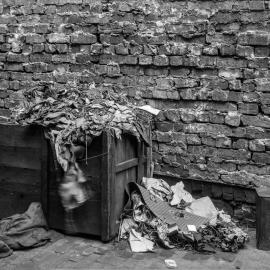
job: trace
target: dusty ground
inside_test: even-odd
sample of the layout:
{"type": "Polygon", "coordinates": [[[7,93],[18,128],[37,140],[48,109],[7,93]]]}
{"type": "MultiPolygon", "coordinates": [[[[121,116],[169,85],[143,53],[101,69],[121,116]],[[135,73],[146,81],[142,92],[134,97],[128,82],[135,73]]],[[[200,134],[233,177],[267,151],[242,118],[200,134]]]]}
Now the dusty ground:
{"type": "Polygon", "coordinates": [[[270,252],[263,251],[255,249],[255,231],[250,231],[251,240],[245,249],[240,251],[238,254],[220,253],[213,255],[203,255],[188,251],[169,250],[159,249],[154,253],[138,254],[131,254],[128,244],[124,243],[120,245],[112,243],[105,244],[97,240],[67,236],[52,231],[52,242],[43,247],[25,251],[14,252],[10,257],[0,260],[0,270],[7,270],[61,270],[78,269],[82,270],[91,269],[167,269],[163,260],[168,258],[176,260],[177,265],[177,269],[183,269],[187,270],[192,269],[222,269],[226,270],[231,269],[242,269],[246,270],[265,269],[270,269],[270,252]]]}

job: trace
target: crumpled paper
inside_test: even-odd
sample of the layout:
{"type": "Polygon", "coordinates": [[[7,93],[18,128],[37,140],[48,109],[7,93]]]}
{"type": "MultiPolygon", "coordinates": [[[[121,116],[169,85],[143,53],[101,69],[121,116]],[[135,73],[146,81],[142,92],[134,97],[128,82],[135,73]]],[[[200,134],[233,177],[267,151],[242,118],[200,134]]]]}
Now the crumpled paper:
{"type": "Polygon", "coordinates": [[[193,201],[189,206],[187,206],[185,210],[190,213],[203,217],[208,218],[211,225],[215,225],[217,220],[218,211],[215,207],[210,198],[207,196],[208,197],[203,197],[193,201]]]}
{"type": "Polygon", "coordinates": [[[143,237],[141,233],[137,232],[133,229],[130,231],[129,240],[129,241],[132,252],[146,252],[150,251],[152,252],[154,248],[154,242],[153,242],[145,237],[143,237]]]}
{"type": "Polygon", "coordinates": [[[171,188],[164,180],[160,179],[143,177],[142,182],[142,184],[150,193],[164,201],[170,201],[173,195],[171,188]]]}
{"type": "Polygon", "coordinates": [[[173,193],[173,197],[170,203],[172,206],[180,204],[181,200],[185,201],[186,203],[190,203],[194,200],[191,194],[185,190],[184,191],[184,186],[183,182],[179,182],[173,186],[171,186],[171,189],[173,193]]]}
{"type": "Polygon", "coordinates": [[[135,221],[131,218],[126,218],[122,220],[119,231],[119,235],[120,239],[127,239],[128,237],[128,235],[132,229],[136,229],[138,226],[135,221]]]}

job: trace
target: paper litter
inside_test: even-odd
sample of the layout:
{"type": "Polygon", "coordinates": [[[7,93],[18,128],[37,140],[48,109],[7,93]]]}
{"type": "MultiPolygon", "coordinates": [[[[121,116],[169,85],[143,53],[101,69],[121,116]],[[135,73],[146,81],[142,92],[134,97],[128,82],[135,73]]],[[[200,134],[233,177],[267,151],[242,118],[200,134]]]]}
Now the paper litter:
{"type": "Polygon", "coordinates": [[[173,193],[173,197],[170,203],[172,205],[179,205],[182,200],[187,203],[191,203],[194,200],[191,194],[185,190],[184,191],[184,186],[183,182],[179,182],[175,185],[170,187],[173,193]]]}
{"type": "Polygon", "coordinates": [[[209,197],[203,197],[193,201],[189,206],[187,206],[185,210],[190,213],[204,217],[209,219],[210,224],[215,225],[216,223],[218,212],[216,208],[209,197]]]}
{"type": "Polygon", "coordinates": [[[177,267],[176,261],[175,263],[175,260],[169,259],[165,259],[165,261],[164,261],[166,266],[168,267],[166,268],[173,269],[177,267]]]}
{"type": "Polygon", "coordinates": [[[131,229],[130,232],[129,237],[129,241],[132,252],[146,252],[151,251],[152,253],[154,246],[154,242],[153,242],[145,237],[142,236],[141,233],[137,232],[133,229],[131,229]]]}
{"type": "MultiPolygon", "coordinates": [[[[160,179],[148,178],[143,178],[143,186],[133,183],[128,184],[128,188],[132,206],[122,214],[122,220],[123,227],[120,231],[121,233],[124,229],[125,235],[120,237],[125,239],[135,232],[157,245],[167,248],[196,249],[196,251],[203,252],[207,254],[214,253],[216,249],[224,251],[235,252],[244,247],[246,241],[248,241],[248,235],[232,221],[231,217],[222,211],[217,210],[209,197],[205,197],[195,200],[184,206],[184,210],[178,208],[181,203],[172,207],[170,203],[173,197],[167,194],[174,195],[174,193],[169,185],[164,181],[160,179]],[[134,221],[132,223],[129,219],[134,221]]],[[[179,182],[179,186],[184,191],[184,184],[179,182]]]]}

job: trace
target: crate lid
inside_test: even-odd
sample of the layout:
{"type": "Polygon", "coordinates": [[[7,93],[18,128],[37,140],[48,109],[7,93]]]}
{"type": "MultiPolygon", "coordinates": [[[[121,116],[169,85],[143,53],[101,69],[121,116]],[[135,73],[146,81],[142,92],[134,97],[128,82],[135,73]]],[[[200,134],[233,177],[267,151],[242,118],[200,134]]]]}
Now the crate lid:
{"type": "Polygon", "coordinates": [[[270,187],[263,186],[263,187],[256,188],[256,191],[259,197],[270,197],[270,187]]]}

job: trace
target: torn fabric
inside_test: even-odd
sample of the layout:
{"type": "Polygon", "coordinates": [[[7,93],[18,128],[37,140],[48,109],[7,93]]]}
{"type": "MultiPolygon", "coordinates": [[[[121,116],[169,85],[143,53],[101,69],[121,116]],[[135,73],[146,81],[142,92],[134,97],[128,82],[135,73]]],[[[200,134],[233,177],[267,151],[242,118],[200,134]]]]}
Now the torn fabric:
{"type": "Polygon", "coordinates": [[[12,250],[16,250],[28,248],[32,248],[41,246],[45,244],[49,241],[49,234],[47,231],[47,224],[44,216],[42,210],[40,203],[31,203],[29,207],[25,213],[21,214],[16,214],[6,218],[0,220],[0,256],[10,255],[12,252],[12,250]]]}

